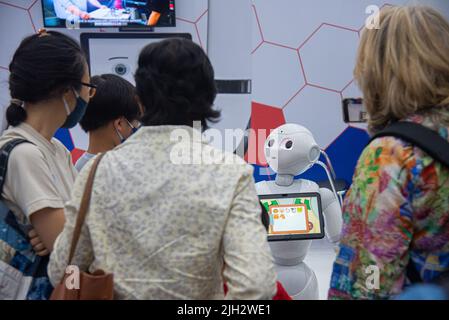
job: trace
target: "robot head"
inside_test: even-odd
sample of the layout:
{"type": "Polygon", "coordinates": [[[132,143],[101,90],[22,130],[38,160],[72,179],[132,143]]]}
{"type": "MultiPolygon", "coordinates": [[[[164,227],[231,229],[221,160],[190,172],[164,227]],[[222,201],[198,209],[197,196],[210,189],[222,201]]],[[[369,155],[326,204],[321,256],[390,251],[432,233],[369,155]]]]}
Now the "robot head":
{"type": "Polygon", "coordinates": [[[306,171],[319,159],[320,153],[320,149],[315,141],[311,132],[304,127],[296,124],[285,124],[272,131],[265,143],[265,157],[270,167],[279,174],[292,175],[294,176],[302,173],[306,171]]]}

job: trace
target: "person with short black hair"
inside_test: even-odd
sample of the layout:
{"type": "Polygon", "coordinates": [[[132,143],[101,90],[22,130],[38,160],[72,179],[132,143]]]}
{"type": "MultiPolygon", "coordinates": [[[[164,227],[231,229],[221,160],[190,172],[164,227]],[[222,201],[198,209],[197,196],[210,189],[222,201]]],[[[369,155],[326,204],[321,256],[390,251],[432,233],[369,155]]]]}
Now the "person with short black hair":
{"type": "MultiPolygon", "coordinates": [[[[236,155],[217,149],[201,140],[201,130],[194,129],[194,121],[207,124],[218,119],[220,112],[213,108],[216,92],[213,68],[205,52],[191,40],[173,38],[150,44],[141,51],[135,76],[138,96],[145,110],[141,129],[124,143],[108,152],[102,157],[95,176],[90,204],[72,263],[79,266],[81,271],[101,269],[114,275],[115,299],[224,299],[223,282],[228,286],[227,299],[271,299],[276,293],[276,274],[267,240],[267,234],[260,217],[260,204],[255,188],[252,166],[236,155]],[[178,150],[197,159],[205,159],[214,153],[214,163],[177,162],[178,150]]],[[[66,209],[67,223],[59,238],[50,260],[49,274],[53,284],[59,281],[65,270],[79,203],[94,161],[90,161],[81,172],[75,186],[72,199],[66,209]]]]}
{"type": "Polygon", "coordinates": [[[123,142],[133,134],[140,126],[139,120],[142,114],[142,110],[138,103],[135,89],[133,85],[123,78],[113,74],[105,74],[92,77],[92,83],[97,87],[95,96],[90,100],[85,114],[80,123],[83,130],[89,134],[89,145],[88,149],[77,162],[75,166],[78,171],[81,171],[85,164],[97,154],[109,151],[123,142]]]}
{"type": "Polygon", "coordinates": [[[221,111],[214,109],[213,105],[217,92],[214,77],[214,71],[209,60],[200,46],[190,45],[192,41],[184,39],[174,39],[163,41],[157,46],[148,45],[141,52],[138,62],[139,66],[135,74],[137,93],[146,110],[141,121],[145,126],[164,125],[181,125],[192,126],[193,121],[200,121],[203,129],[208,128],[208,122],[217,122],[221,111]]]}

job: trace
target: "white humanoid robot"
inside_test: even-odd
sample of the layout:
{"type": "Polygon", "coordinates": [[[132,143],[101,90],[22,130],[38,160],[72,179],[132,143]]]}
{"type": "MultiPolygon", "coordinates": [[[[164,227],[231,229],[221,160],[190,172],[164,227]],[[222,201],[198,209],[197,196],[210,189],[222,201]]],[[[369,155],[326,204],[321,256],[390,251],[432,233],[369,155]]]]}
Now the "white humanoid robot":
{"type": "MultiPolygon", "coordinates": [[[[336,193],[333,182],[327,166],[319,160],[321,151],[309,130],[297,124],[286,124],[274,130],[265,141],[265,154],[267,162],[277,174],[275,181],[264,181],[256,184],[256,188],[259,195],[291,194],[304,193],[319,193],[321,197],[322,209],[324,217],[325,233],[331,243],[336,244],[340,238],[342,222],[341,200],[336,193]],[[313,181],[301,179],[294,180],[294,177],[310,169],[315,164],[321,165],[326,171],[333,191],[326,188],[321,188],[313,181]]],[[[294,299],[314,300],[319,298],[318,282],[315,273],[303,262],[310,247],[312,240],[295,240],[291,241],[270,242],[270,246],[275,262],[279,281],[283,284],[290,296],[294,299]]]]}

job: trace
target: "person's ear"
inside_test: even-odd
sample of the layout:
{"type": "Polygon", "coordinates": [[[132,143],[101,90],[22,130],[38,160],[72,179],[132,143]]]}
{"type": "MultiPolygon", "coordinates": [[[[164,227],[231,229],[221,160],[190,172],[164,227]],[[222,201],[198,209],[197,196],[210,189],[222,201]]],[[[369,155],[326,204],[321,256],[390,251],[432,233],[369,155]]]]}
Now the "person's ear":
{"type": "Polygon", "coordinates": [[[120,118],[112,121],[111,123],[107,126],[111,128],[110,134],[112,135],[111,137],[113,141],[114,145],[114,147],[120,144],[121,143],[119,135],[122,135],[122,131],[120,122],[120,118]]]}
{"type": "Polygon", "coordinates": [[[113,120],[113,127],[119,131],[120,131],[121,134],[122,130],[122,126],[123,127],[121,118],[120,118],[113,120]]]}

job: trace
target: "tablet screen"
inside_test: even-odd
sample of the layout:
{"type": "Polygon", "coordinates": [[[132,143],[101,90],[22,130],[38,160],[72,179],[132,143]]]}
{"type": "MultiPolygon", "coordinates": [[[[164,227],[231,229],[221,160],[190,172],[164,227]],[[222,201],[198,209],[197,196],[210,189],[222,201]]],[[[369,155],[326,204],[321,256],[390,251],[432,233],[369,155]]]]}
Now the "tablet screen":
{"type": "Polygon", "coordinates": [[[265,208],[269,216],[269,227],[268,232],[269,240],[319,239],[324,237],[324,225],[321,207],[320,195],[317,193],[308,193],[306,194],[272,195],[260,196],[261,203],[265,208]]]}

